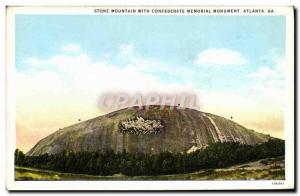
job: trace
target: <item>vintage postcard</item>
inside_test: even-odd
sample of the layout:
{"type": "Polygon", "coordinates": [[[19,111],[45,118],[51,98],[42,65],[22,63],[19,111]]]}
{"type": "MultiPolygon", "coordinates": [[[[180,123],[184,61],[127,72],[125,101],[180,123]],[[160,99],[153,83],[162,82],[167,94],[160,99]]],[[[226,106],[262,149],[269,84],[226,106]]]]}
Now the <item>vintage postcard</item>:
{"type": "Polygon", "coordinates": [[[136,6],[119,6],[68,7],[30,6],[7,6],[7,190],[204,190],[261,190],[294,189],[295,170],[294,143],[294,76],[294,7],[262,7],[136,6]]]}

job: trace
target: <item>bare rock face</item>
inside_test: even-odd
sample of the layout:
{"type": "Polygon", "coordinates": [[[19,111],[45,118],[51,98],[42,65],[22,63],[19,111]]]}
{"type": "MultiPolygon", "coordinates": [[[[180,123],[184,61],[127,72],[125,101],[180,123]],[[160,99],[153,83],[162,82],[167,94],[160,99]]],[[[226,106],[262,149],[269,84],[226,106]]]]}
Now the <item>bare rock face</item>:
{"type": "Polygon", "coordinates": [[[61,129],[41,140],[26,154],[28,155],[35,156],[47,153],[52,154],[58,153],[64,151],[83,152],[81,151],[103,152],[108,150],[112,150],[116,152],[121,152],[125,150],[130,153],[137,153],[141,152],[154,154],[166,151],[176,153],[193,151],[204,147],[214,142],[223,142],[230,141],[253,145],[267,141],[271,137],[246,128],[228,119],[219,116],[190,109],[179,109],[175,107],[172,111],[168,106],[161,110],[159,106],[151,106],[148,110],[135,108],[128,108],[120,110],[92,119],[61,129]]]}

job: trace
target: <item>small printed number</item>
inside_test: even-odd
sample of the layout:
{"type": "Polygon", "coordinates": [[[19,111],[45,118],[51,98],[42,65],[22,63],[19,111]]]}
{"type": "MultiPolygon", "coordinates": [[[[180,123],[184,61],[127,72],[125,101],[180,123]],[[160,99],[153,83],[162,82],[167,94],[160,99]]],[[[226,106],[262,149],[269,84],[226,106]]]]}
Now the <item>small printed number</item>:
{"type": "Polygon", "coordinates": [[[284,182],[272,182],[272,185],[284,185],[284,182]]]}

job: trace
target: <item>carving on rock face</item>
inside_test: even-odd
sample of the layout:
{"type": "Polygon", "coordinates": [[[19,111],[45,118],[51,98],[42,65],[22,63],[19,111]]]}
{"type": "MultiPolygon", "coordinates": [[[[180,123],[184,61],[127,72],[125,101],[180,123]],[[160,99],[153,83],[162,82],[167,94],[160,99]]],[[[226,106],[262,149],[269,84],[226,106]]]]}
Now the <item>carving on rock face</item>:
{"type": "Polygon", "coordinates": [[[144,118],[140,117],[136,117],[135,119],[131,120],[126,120],[121,122],[120,125],[119,131],[123,133],[135,134],[139,135],[140,134],[146,135],[144,134],[155,134],[161,131],[163,127],[160,120],[145,120],[144,118]]]}

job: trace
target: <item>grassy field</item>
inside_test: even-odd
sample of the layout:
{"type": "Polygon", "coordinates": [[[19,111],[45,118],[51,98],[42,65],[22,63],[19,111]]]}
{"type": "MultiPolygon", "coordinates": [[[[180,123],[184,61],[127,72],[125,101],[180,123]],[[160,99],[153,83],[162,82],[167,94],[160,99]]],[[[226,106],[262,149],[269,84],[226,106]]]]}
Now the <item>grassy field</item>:
{"type": "Polygon", "coordinates": [[[18,180],[85,180],[283,180],[285,177],[284,161],[284,157],[279,157],[277,158],[270,158],[238,165],[226,168],[218,169],[213,169],[201,170],[196,172],[184,174],[165,175],[153,176],[126,176],[121,174],[117,174],[112,176],[98,176],[78,174],[66,173],[62,173],[51,171],[20,167],[15,167],[15,179],[18,180]]]}

